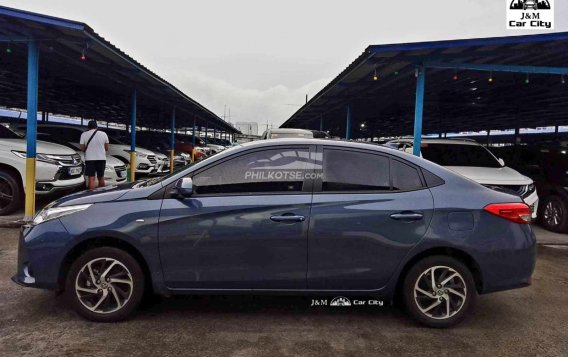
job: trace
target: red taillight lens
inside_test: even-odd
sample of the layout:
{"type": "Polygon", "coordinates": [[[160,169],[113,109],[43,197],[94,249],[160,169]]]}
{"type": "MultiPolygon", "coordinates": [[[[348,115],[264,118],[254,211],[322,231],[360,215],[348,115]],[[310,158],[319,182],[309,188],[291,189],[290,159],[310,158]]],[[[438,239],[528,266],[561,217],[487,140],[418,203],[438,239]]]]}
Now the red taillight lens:
{"type": "Polygon", "coordinates": [[[484,207],[484,210],[490,213],[515,223],[522,224],[526,224],[530,223],[531,219],[531,211],[528,205],[524,203],[499,203],[497,204],[491,204],[484,207]]]}

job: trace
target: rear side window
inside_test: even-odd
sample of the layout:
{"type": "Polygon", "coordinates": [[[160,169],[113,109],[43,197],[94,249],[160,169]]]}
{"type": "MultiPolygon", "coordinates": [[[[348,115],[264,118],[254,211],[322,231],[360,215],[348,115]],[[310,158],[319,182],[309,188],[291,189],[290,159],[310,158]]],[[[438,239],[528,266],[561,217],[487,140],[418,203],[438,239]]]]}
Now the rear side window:
{"type": "Polygon", "coordinates": [[[389,161],[388,157],[372,154],[350,151],[345,151],[324,149],[323,175],[322,186],[322,191],[367,191],[371,190],[386,191],[390,190],[389,169],[389,161]]]}
{"type": "Polygon", "coordinates": [[[310,156],[308,148],[282,148],[277,149],[258,151],[239,156],[216,165],[193,176],[193,180],[197,194],[247,193],[294,192],[302,191],[307,172],[314,169],[312,163],[315,162],[315,152],[310,156]]]}
{"type": "Polygon", "coordinates": [[[415,168],[411,166],[396,160],[391,160],[391,170],[392,184],[393,190],[406,191],[415,190],[419,189],[423,187],[419,171],[415,168]]]}

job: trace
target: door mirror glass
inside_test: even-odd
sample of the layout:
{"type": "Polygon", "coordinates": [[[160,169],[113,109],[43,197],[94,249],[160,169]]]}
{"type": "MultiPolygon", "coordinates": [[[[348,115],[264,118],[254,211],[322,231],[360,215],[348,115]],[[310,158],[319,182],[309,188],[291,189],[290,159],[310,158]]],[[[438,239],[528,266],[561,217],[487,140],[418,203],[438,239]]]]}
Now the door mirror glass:
{"type": "Polygon", "coordinates": [[[175,187],[179,194],[180,195],[186,197],[191,196],[193,192],[193,183],[192,178],[187,178],[187,177],[181,179],[177,181],[175,187]]]}
{"type": "Polygon", "coordinates": [[[501,166],[504,167],[505,165],[505,163],[503,159],[501,158],[498,159],[498,160],[501,166]]]}

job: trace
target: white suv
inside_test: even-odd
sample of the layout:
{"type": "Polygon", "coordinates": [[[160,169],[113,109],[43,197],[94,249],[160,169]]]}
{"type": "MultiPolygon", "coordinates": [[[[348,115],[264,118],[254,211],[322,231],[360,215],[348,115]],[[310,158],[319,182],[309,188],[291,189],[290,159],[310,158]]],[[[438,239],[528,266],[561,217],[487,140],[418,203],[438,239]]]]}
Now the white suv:
{"type": "MultiPolygon", "coordinates": [[[[36,195],[47,195],[57,192],[70,192],[84,185],[83,172],[83,164],[79,155],[73,150],[64,146],[37,140],[36,171],[36,195]]],[[[0,124],[0,215],[6,215],[12,213],[20,207],[23,201],[25,188],[26,156],[26,140],[4,126],[0,124]]]]}
{"type": "MultiPolygon", "coordinates": [[[[38,132],[50,134],[61,138],[61,139],[71,143],[78,148],[81,134],[87,129],[83,127],[73,126],[62,124],[42,123],[38,125],[38,132]]],[[[137,147],[136,150],[136,173],[141,174],[148,174],[156,172],[159,168],[159,164],[156,159],[155,154],[151,151],[137,147]]],[[[108,135],[109,139],[109,149],[107,154],[116,158],[123,162],[127,166],[129,165],[130,157],[130,146],[123,143],[111,135],[108,135]]]]}
{"type": "MultiPolygon", "coordinates": [[[[498,159],[486,148],[474,141],[454,139],[423,139],[421,146],[421,156],[426,159],[445,167],[485,186],[496,190],[509,192],[520,196],[531,207],[532,217],[536,219],[539,200],[533,180],[506,166],[502,159],[498,159]]],[[[386,146],[410,153],[413,153],[413,139],[400,139],[387,142],[386,146]]]]}

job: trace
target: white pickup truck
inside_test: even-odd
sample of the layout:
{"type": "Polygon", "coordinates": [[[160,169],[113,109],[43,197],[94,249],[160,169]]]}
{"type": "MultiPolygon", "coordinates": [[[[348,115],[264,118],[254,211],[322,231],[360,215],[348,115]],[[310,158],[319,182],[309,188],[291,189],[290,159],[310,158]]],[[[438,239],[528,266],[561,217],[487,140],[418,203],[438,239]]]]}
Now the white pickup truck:
{"type": "MultiPolygon", "coordinates": [[[[41,141],[37,141],[36,170],[36,195],[48,195],[57,192],[70,192],[84,185],[83,172],[83,163],[79,155],[73,150],[61,145],[41,141]]],[[[18,209],[23,202],[25,189],[26,147],[26,140],[4,126],[0,124],[0,215],[7,215],[18,209]]]]}

